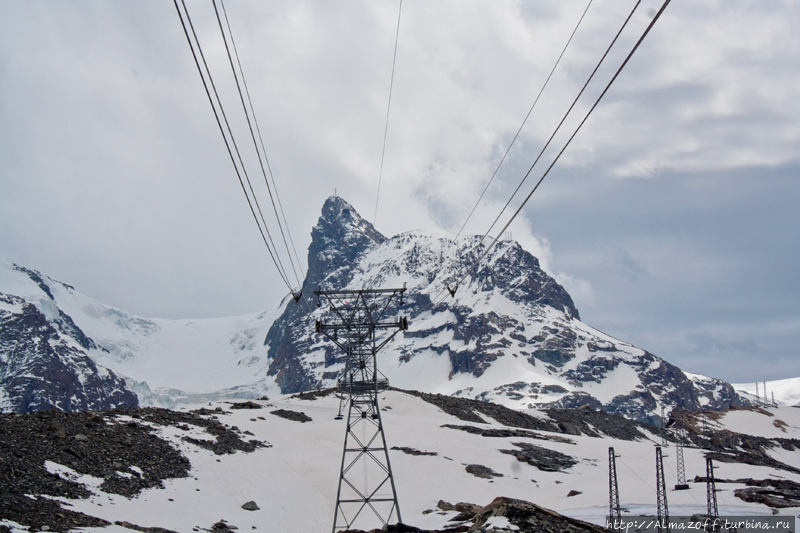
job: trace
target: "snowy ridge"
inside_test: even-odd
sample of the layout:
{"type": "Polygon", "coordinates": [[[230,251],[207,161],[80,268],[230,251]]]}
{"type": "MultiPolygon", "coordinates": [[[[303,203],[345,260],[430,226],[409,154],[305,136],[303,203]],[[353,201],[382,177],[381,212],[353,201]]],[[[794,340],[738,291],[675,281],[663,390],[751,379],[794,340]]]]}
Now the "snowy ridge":
{"type": "MultiPolygon", "coordinates": [[[[800,377],[770,381],[766,382],[768,402],[772,402],[773,397],[775,402],[779,405],[800,406],[800,377]]],[[[739,394],[745,396],[754,403],[762,403],[764,396],[764,390],[762,382],[758,384],[758,395],[756,395],[756,383],[738,383],[740,384],[732,384],[739,394]]]]}
{"type": "MultiPolygon", "coordinates": [[[[133,423],[150,428],[192,463],[188,476],[166,479],[162,488],[149,488],[134,498],[101,490],[103,479],[76,472],[73,466],[50,460],[44,466],[63,481],[78,480],[91,491],[87,498],[54,497],[68,509],[109,521],[108,533],[131,532],[120,521],[146,528],[157,527],[181,533],[210,529],[222,520],[241,531],[280,531],[325,532],[331,529],[345,422],[334,420],[339,401],[333,394],[313,399],[281,396],[254,402],[260,409],[234,409],[227,401],[181,409],[178,413],[212,420],[244,439],[257,439],[268,445],[249,453],[238,452],[219,455],[196,444],[214,439],[214,435],[191,422],[163,425],[143,412],[135,416],[105,413],[105,425],[97,429],[81,429],[89,435],[133,423]],[[304,413],[310,420],[304,424],[271,415],[276,408],[304,413]],[[241,506],[252,499],[260,510],[248,511],[241,506]]],[[[487,505],[498,496],[519,498],[579,519],[602,525],[608,512],[608,447],[615,447],[621,503],[624,515],[656,515],[655,447],[661,438],[645,429],[640,437],[630,439],[538,430],[511,436],[461,431],[466,423],[415,396],[398,391],[387,391],[380,399],[403,522],[421,529],[445,529],[460,512],[437,508],[439,500],[487,505]],[[573,465],[556,469],[540,468],[510,453],[526,445],[571,458],[573,465]],[[478,477],[466,468],[471,465],[481,465],[495,473],[490,479],[478,477]]],[[[800,511],[800,502],[784,501],[787,507],[775,508],[737,496],[741,491],[752,490],[745,478],[800,483],[799,447],[787,451],[777,441],[763,452],[783,462],[782,468],[715,460],[717,483],[719,508],[721,516],[772,516],[773,512],[790,519],[800,511]]],[[[705,453],[723,450],[707,438],[705,447],[686,447],[684,453],[688,491],[671,491],[676,481],[674,448],[664,460],[671,515],[705,514],[706,510],[706,483],[693,478],[705,475],[705,453]]],[[[763,421],[781,419],[794,428],[800,425],[800,409],[783,407],[768,409],[766,414],[751,409],[726,412],[713,428],[759,432],[763,421]]],[[[129,457],[111,475],[139,474],[146,466],[129,457]]],[[[470,423],[481,431],[519,430],[487,416],[485,423],[470,423]]],[[[368,530],[381,525],[372,514],[366,513],[354,526],[368,530]]],[[[0,518],[0,524],[20,533],[29,527],[0,518]]],[[[71,447],[81,446],[71,438],[71,447]]]]}
{"type": "MultiPolygon", "coordinates": [[[[271,380],[265,380],[266,359],[261,342],[277,313],[269,312],[217,319],[189,320],[149,319],[136,316],[123,310],[104,305],[41,273],[2,260],[0,264],[0,315],[2,336],[0,342],[0,409],[24,411],[56,406],[62,409],[102,409],[140,404],[170,407],[182,403],[232,398],[257,398],[269,391],[271,380]],[[72,358],[83,363],[71,363],[70,379],[82,383],[90,379],[111,379],[126,396],[125,403],[109,404],[101,400],[79,403],[80,392],[71,402],[59,403],[55,389],[50,396],[31,402],[11,399],[20,393],[19,378],[30,373],[10,364],[26,351],[18,349],[21,342],[35,343],[40,334],[20,329],[26,307],[28,314],[36,312],[55,330],[51,333],[66,347],[60,352],[63,358],[67,347],[72,358]]],[[[40,381],[52,380],[52,362],[38,362],[42,368],[40,381]]]]}
{"type": "MultiPolygon", "coordinates": [[[[723,381],[682,371],[666,361],[584,324],[568,292],[539,267],[539,261],[513,241],[500,242],[452,297],[434,305],[432,301],[456,283],[483,250],[477,236],[458,237],[435,231],[411,231],[387,239],[340,197],[330,197],[313,232],[301,304],[288,297],[272,310],[243,316],[196,320],[148,319],[104,305],[39,272],[0,260],[0,409],[23,411],[50,407],[98,409],[135,404],[168,407],[205,401],[292,393],[332,386],[345,363],[340,351],[313,330],[314,321],[323,317],[326,310],[315,306],[314,289],[408,287],[403,308],[390,308],[389,316],[409,316],[410,326],[379,353],[379,368],[396,387],[490,401],[521,410],[588,405],[639,420],[660,424],[660,409],[718,409],[755,402],[742,385],[740,394],[723,381]],[[28,324],[34,315],[52,343],[63,345],[36,355],[42,333],[28,324]],[[70,382],[68,394],[56,385],[70,382]]],[[[768,385],[782,403],[799,402],[798,379],[768,385]]]]}
{"type": "MultiPolygon", "coordinates": [[[[457,291],[456,295],[432,306],[431,302],[456,283],[488,245],[472,235],[455,239],[437,232],[413,231],[387,238],[381,236],[343,199],[333,196],[326,201],[309,250],[309,273],[303,286],[306,298],[316,289],[407,287],[404,308],[389,310],[389,316],[409,316],[410,326],[379,353],[379,369],[398,387],[493,401],[517,409],[591,406],[637,419],[658,423],[661,405],[686,409],[721,409],[744,402],[730,385],[717,379],[686,373],[650,353],[620,341],[581,322],[571,297],[554,279],[541,270],[538,260],[511,240],[497,244],[457,291]]],[[[332,386],[345,361],[324,337],[314,334],[313,322],[323,319],[327,310],[312,303],[311,309],[291,303],[267,334],[271,374],[284,393],[332,386]]]]}

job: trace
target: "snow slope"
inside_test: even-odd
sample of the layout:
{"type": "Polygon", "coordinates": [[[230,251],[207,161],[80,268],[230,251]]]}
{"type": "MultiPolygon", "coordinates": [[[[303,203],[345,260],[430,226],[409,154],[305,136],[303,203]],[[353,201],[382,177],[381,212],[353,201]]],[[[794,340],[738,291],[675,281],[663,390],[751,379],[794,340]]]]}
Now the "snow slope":
{"type": "MultiPolygon", "coordinates": [[[[767,399],[771,402],[774,396],[774,401],[780,405],[800,405],[800,377],[765,382],[766,383],[767,391],[767,399]]],[[[756,394],[756,383],[741,383],[732,385],[738,392],[756,401],[764,396],[763,382],[758,384],[758,397],[756,394]]]]}
{"type": "MultiPolygon", "coordinates": [[[[438,500],[486,505],[499,495],[523,499],[580,519],[602,524],[608,509],[608,447],[615,447],[621,503],[628,514],[656,514],[655,473],[655,436],[637,441],[569,435],[572,443],[547,441],[522,437],[486,437],[444,427],[444,423],[461,425],[465,423],[414,396],[393,390],[381,395],[382,414],[389,446],[410,447],[437,455],[410,455],[398,450],[390,451],[403,521],[420,528],[443,528],[457,512],[440,512],[436,507],[438,500]],[[513,442],[528,442],[573,456],[579,463],[564,472],[545,472],[498,451],[514,448],[513,442]],[[491,480],[474,477],[464,469],[469,464],[485,465],[503,476],[491,480]],[[577,496],[568,496],[571,490],[581,491],[577,496]]],[[[253,433],[255,438],[273,445],[248,454],[218,455],[180,439],[188,434],[203,439],[199,427],[188,432],[170,426],[157,430],[192,461],[191,477],[166,481],[164,489],[150,489],[131,499],[94,490],[95,495],[85,500],[62,500],[76,510],[111,521],[126,521],[144,527],[160,527],[183,533],[208,528],[222,519],[244,531],[293,532],[327,532],[331,527],[345,422],[333,420],[339,403],[333,395],[311,401],[283,396],[259,403],[263,410],[230,410],[227,402],[216,402],[206,408],[223,407],[224,413],[216,413],[222,423],[253,433]],[[306,423],[285,420],[269,413],[276,408],[305,412],[313,421],[306,423]],[[244,511],[241,506],[252,499],[260,507],[260,511],[244,511]]],[[[675,491],[675,454],[670,450],[665,460],[670,514],[679,516],[706,512],[706,484],[691,482],[695,475],[705,475],[705,462],[702,449],[685,448],[685,464],[691,490],[675,491]]],[[[721,515],[770,515],[772,510],[764,505],[744,502],[733,495],[734,490],[745,486],[740,483],[718,484],[721,515]]],[[[776,477],[800,482],[800,474],[764,467],[718,462],[717,477],[731,479],[776,477]]],[[[796,409],[781,407],[769,410],[776,417],[797,425],[796,409]]],[[[731,427],[756,426],[736,419],[741,413],[731,412],[722,419],[731,427]]],[[[50,471],[66,477],[71,472],[67,465],[48,464],[50,471]]],[[[786,452],[782,459],[797,463],[800,452],[786,452]]],[[[372,518],[356,525],[365,529],[380,526],[372,518]]],[[[131,532],[119,526],[102,528],[109,533],[131,532]]],[[[780,515],[796,515],[800,508],[781,509],[780,515]]],[[[27,531],[20,526],[0,521],[16,532],[27,531]]],[[[493,419],[480,427],[504,427],[493,419]]],[[[127,423],[128,417],[118,417],[118,423],[127,423]]],[[[85,480],[97,486],[100,480],[85,480]]]]}
{"type": "MultiPolygon", "coordinates": [[[[580,321],[578,310],[566,290],[540,268],[538,260],[513,241],[501,241],[473,268],[486,246],[478,236],[452,237],[431,231],[413,231],[387,238],[381,235],[341,197],[328,198],[312,234],[308,273],[302,289],[307,298],[316,290],[407,288],[402,305],[389,306],[384,318],[391,321],[407,315],[410,326],[379,352],[379,370],[398,387],[486,400],[518,409],[537,407],[578,407],[586,404],[640,420],[658,421],[661,407],[697,410],[703,408],[720,409],[743,402],[730,385],[718,379],[686,373],[661,358],[612,337],[580,321]],[[453,297],[447,291],[460,283],[453,297]]],[[[315,332],[314,323],[334,319],[331,309],[312,300],[309,308],[290,303],[270,329],[266,339],[270,363],[268,374],[274,376],[283,394],[332,386],[345,363],[341,350],[335,349],[332,342],[315,332]]]]}
{"type": "MultiPolygon", "coordinates": [[[[88,337],[89,341],[83,351],[101,368],[107,368],[126,379],[129,387],[137,394],[142,405],[172,406],[176,403],[209,400],[224,397],[257,397],[269,392],[272,380],[266,378],[266,359],[263,340],[279,309],[243,316],[196,320],[175,320],[142,318],[120,309],[107,306],[80,293],[70,286],[54,280],[43,274],[0,260],[0,294],[14,295],[32,304],[54,324],[64,317],[81,332],[74,335],[88,337]]],[[[12,313],[16,310],[11,304],[3,303],[0,312],[12,313]]]]}

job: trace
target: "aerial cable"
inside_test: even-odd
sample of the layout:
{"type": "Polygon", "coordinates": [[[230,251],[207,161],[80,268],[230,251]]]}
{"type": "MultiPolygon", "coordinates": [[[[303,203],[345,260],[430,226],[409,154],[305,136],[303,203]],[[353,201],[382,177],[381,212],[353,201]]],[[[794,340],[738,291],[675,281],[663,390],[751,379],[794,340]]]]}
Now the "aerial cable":
{"type": "Polygon", "coordinates": [[[384,164],[385,152],[388,130],[394,74],[395,73],[396,57],[399,38],[399,34],[402,6],[402,0],[400,0],[399,4],[396,34],[389,91],[389,96],[387,106],[384,135],[378,183],[376,198],[375,210],[373,220],[373,226],[376,224],[382,174],[384,164]]]}
{"type": "Polygon", "coordinates": [[[274,256],[272,256],[272,251],[270,251],[273,261],[278,260],[276,265],[282,273],[282,276],[294,297],[294,293],[290,283],[276,246],[273,240],[256,195],[237,144],[222,103],[218,93],[211,73],[204,56],[200,42],[195,31],[187,8],[186,7],[184,0],[181,0],[191,29],[210,82],[219,108],[223,118],[240,165],[262,223],[264,231],[274,251],[274,256]]]}
{"type": "MultiPolygon", "coordinates": [[[[238,167],[226,135],[219,117],[219,114],[212,98],[202,69],[189,34],[177,1],[173,0],[175,6],[177,11],[186,37],[210,104],[214,113],[217,124],[224,141],[232,163],[243,191],[245,195],[252,214],[257,225],[263,241],[283,281],[291,290],[291,286],[284,272],[277,261],[267,241],[244,184],[238,167]]],[[[181,0],[188,21],[195,39],[208,76],[220,106],[220,111],[225,118],[224,111],[219,100],[211,75],[204,58],[200,44],[195,32],[187,9],[184,0],[181,0]]]]}
{"type": "MultiPolygon", "coordinates": [[[[452,244],[449,246],[444,255],[448,255],[452,246],[456,244],[458,239],[480,203],[518,137],[543,93],[556,69],[564,55],[592,4],[593,0],[590,0],[588,3],[574,29],[552,68],[529,110],[493,173],[466,219],[459,230],[452,244]]],[[[458,287],[457,283],[453,288],[446,284],[447,291],[454,297],[456,291],[458,287]]],[[[435,298],[444,293],[443,289],[435,298]]]]}
{"type": "Polygon", "coordinates": [[[301,276],[305,277],[305,275],[294,244],[285,215],[266,151],[258,122],[253,107],[249,92],[239,58],[238,53],[230,26],[223,1],[220,0],[228,28],[234,50],[242,77],[243,83],[255,124],[259,139],[273,186],[278,203],[295,257],[297,260],[300,270],[301,276]]]}
{"type": "MultiPolygon", "coordinates": [[[[575,130],[542,176],[500,232],[473,265],[471,269],[462,277],[456,287],[468,276],[471,274],[480,262],[494,246],[502,235],[520,212],[556,163],[597,106],[650,31],[661,15],[671,0],[666,0],[662,6],[641,36],[616,72],[575,130]]],[[[525,177],[532,171],[534,165],[532,165],[525,177]]]]}
{"type": "Polygon", "coordinates": [[[482,238],[478,245],[482,244],[483,242],[494,227],[511,202],[526,180],[529,175],[564,123],[598,70],[604,61],[615,43],[640,4],[642,0],[638,0],[628,16],[592,72],[567,111],[540,152],[528,171],[518,185],[507,202],[482,238]]]}
{"type": "Polygon", "coordinates": [[[461,235],[466,225],[475,211],[498,172],[526,123],[561,60],[575,35],[591,5],[594,0],[590,0],[582,14],[578,22],[546,79],[529,110],[493,173],[474,206],[459,230],[456,239],[461,235]]]}
{"type": "MultiPolygon", "coordinates": [[[[301,285],[283,228],[267,177],[263,162],[247,108],[231,54],[216,3],[216,0],[212,0],[212,2],[229,61],[248,126],[254,147],[256,151],[262,174],[264,178],[279,228],[283,239],[293,272],[299,285],[301,285]]],[[[244,77],[237,51],[237,61],[244,82],[244,77]]],[[[229,32],[233,43],[233,37],[228,23],[229,32]]],[[[264,152],[264,157],[266,160],[266,152],[264,152]]],[[[250,102],[252,111],[252,100],[250,102]]],[[[271,168],[270,175],[272,175],[271,168]]]]}
{"type": "MultiPolygon", "coordinates": [[[[535,160],[506,203],[488,229],[474,248],[477,251],[496,224],[524,183],[572,111],[580,98],[598,70],[608,55],[611,49],[625,28],[640,4],[642,0],[638,0],[601,58],[568,109],[555,129],[539,153],[535,160]]],[[[460,281],[455,284],[452,289],[449,285],[445,286],[453,297],[461,282],[475,269],[474,265],[467,275],[463,276],[460,281]]],[[[500,234],[504,233],[505,229],[500,234]]],[[[484,257],[482,256],[478,261],[484,257]]]]}
{"type": "MultiPolygon", "coordinates": [[[[497,216],[481,238],[481,239],[475,247],[475,250],[477,250],[492,230],[497,222],[503,214],[522,186],[528,178],[528,176],[539,161],[542,156],[547,148],[553,140],[560,129],[575,106],[588,85],[592,80],[600,67],[603,63],[614,45],[622,32],[625,28],[636,10],[639,6],[643,0],[638,0],[628,16],[625,20],[617,33],[614,38],[611,42],[603,55],[600,59],[592,72],[575,98],[567,111],[561,120],[558,124],[550,137],[542,148],[535,160],[528,171],[519,183],[509,199],[497,215],[497,216]]],[[[569,45],[569,44],[576,32],[588,10],[591,5],[591,1],[589,3],[581,16],[581,17],[567,42],[567,44],[556,62],[547,79],[549,81],[558,63],[569,45]]],[[[446,285],[447,289],[451,296],[455,296],[455,294],[458,289],[458,287],[464,279],[463,276],[460,281],[453,286],[453,288],[450,288],[450,284],[446,285]]],[[[534,101],[534,106],[535,106],[544,89],[544,85],[541,92],[539,90],[539,96],[536,97],[536,101],[534,101]]],[[[473,213],[478,206],[477,202],[472,210],[473,210],[473,213]]],[[[464,222],[464,226],[460,227],[462,231],[466,225],[466,222],[464,222]]],[[[523,124],[522,122],[523,126],[528,119],[527,115],[523,124]]],[[[495,174],[496,174],[500,167],[498,164],[495,174]]],[[[486,184],[486,188],[488,188],[490,184],[486,184]]],[[[531,111],[533,111],[533,106],[531,106],[531,111]]],[[[501,165],[504,161],[499,161],[501,165]]],[[[510,151],[511,146],[507,147],[510,151]]],[[[520,126],[520,131],[522,130],[522,126],[520,126]]],[[[528,115],[530,117],[530,112],[529,110],[528,115]]],[[[519,135],[519,131],[517,131],[517,135],[519,135]]],[[[508,154],[508,150],[506,150],[506,154],[508,154]]],[[[494,179],[494,175],[492,175],[492,179],[494,179]]],[[[505,154],[502,158],[505,159],[505,154]]],[[[548,84],[545,82],[545,86],[548,84]]],[[[487,191],[484,189],[484,193],[487,191]]],[[[481,198],[484,196],[481,194],[481,198]]],[[[516,136],[514,138],[516,141],[516,136]]],[[[477,200],[480,202],[480,199],[477,200]]],[[[469,214],[472,216],[472,213],[469,214]]],[[[469,217],[466,219],[469,220],[469,217]]]]}

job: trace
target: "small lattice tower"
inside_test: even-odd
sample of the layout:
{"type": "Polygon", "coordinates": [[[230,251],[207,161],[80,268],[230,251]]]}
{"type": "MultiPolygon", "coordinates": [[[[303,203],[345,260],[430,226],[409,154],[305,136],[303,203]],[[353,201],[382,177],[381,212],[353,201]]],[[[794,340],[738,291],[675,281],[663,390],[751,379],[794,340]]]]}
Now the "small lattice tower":
{"type": "Polygon", "coordinates": [[[656,466],[657,488],[657,521],[658,519],[657,529],[659,533],[670,532],[669,515],[667,497],[664,474],[662,450],[662,446],[656,446],[656,466]]]}
{"type": "Polygon", "coordinates": [[[718,523],[719,517],[716,494],[717,490],[715,486],[714,469],[712,458],[706,457],[706,471],[707,493],[707,515],[710,520],[711,527],[711,531],[715,532],[718,531],[720,527],[718,523]]]}
{"type": "Polygon", "coordinates": [[[615,530],[619,529],[621,521],[621,512],[619,498],[619,493],[616,469],[616,455],[613,447],[609,447],[609,517],[610,529],[615,530]]]}
{"type": "Polygon", "coordinates": [[[388,381],[377,369],[376,355],[398,332],[409,328],[407,319],[396,314],[401,305],[404,289],[316,291],[320,307],[325,306],[326,313],[315,325],[316,332],[329,338],[346,353],[345,367],[337,382],[337,388],[344,397],[348,410],[347,421],[332,531],[351,529],[357,523],[362,528],[376,517],[383,526],[394,520],[402,522],[378,400],[379,393],[388,389],[388,381]]]}
{"type": "Polygon", "coordinates": [[[678,426],[675,431],[676,441],[677,478],[677,483],[674,488],[677,490],[687,490],[690,488],[685,479],[685,470],[683,446],[683,442],[686,435],[682,415],[678,420],[678,426]]]}

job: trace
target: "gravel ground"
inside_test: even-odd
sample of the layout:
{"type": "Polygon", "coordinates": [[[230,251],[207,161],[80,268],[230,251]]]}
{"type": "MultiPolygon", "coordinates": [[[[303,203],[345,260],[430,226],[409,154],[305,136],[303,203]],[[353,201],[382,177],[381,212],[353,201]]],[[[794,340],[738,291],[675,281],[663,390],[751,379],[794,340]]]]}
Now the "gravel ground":
{"type": "Polygon", "coordinates": [[[107,521],[69,510],[49,497],[76,499],[87,498],[92,494],[84,485],[49,472],[44,465],[47,460],[68,467],[78,474],[90,475],[104,480],[99,488],[103,492],[132,497],[149,488],[162,487],[165,479],[187,477],[191,468],[190,461],[169,443],[157,436],[155,427],[170,425],[186,431],[192,426],[200,427],[216,438],[211,443],[184,437],[185,441],[210,449],[218,454],[229,454],[238,451],[249,452],[268,445],[256,440],[243,441],[235,428],[226,428],[215,419],[222,411],[202,409],[191,412],[178,412],[154,408],[120,409],[100,413],[47,411],[24,414],[0,414],[0,519],[8,519],[28,527],[33,531],[49,530],[62,532],[77,527],[101,527],[109,525],[107,521]]]}

